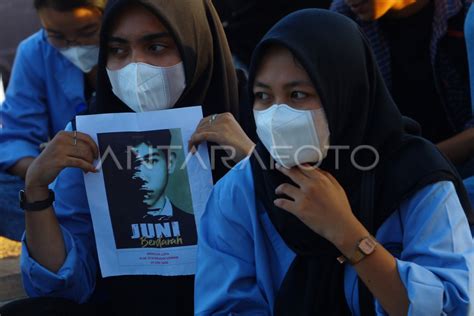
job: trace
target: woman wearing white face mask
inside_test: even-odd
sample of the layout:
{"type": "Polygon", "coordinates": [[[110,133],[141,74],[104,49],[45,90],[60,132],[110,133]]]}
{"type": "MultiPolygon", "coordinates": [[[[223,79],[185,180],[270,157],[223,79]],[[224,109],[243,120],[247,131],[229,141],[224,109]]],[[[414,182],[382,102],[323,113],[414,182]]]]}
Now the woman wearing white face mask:
{"type": "Polygon", "coordinates": [[[95,90],[95,66],[98,60],[98,48],[101,19],[106,0],[35,0],[34,4],[40,18],[43,28],[22,42],[19,46],[10,83],[6,93],[6,99],[0,111],[2,130],[0,137],[0,184],[1,188],[0,200],[5,202],[0,207],[0,215],[4,219],[0,225],[0,234],[16,240],[20,239],[24,226],[23,215],[16,202],[18,189],[24,186],[24,180],[27,170],[34,158],[38,156],[43,144],[47,143],[58,131],[62,130],[73,117],[87,108],[86,104],[95,90]]]}
{"type": "MultiPolygon", "coordinates": [[[[90,114],[101,113],[140,112],[198,105],[202,105],[205,116],[219,115],[213,125],[224,116],[238,117],[239,103],[237,77],[232,65],[232,58],[220,22],[210,1],[183,0],[179,1],[157,0],[140,1],[118,0],[109,3],[105,11],[101,35],[98,70],[97,97],[89,110],[90,114]]],[[[165,315],[193,315],[193,277],[127,276],[103,279],[100,275],[91,218],[84,185],[82,172],[94,172],[93,161],[98,154],[96,145],[88,135],[73,132],[69,128],[53,139],[49,145],[34,162],[28,171],[24,196],[27,202],[43,201],[40,211],[26,210],[26,231],[22,254],[22,269],[26,292],[33,297],[51,296],[69,299],[77,303],[88,303],[107,306],[107,315],[121,314],[142,315],[155,311],[165,315]],[[48,186],[54,181],[55,205],[51,205],[53,198],[48,186]],[[102,300],[90,302],[95,293],[102,300]]],[[[234,118],[233,125],[227,126],[234,136],[241,140],[248,139],[234,118]]],[[[218,165],[219,170],[214,170],[213,174],[217,179],[226,170],[218,165]]],[[[251,151],[253,144],[249,139],[242,147],[247,151],[251,151]]],[[[16,304],[16,308],[28,308],[28,302],[16,304]]],[[[67,309],[83,308],[72,303],[67,309]]]]}
{"type": "Polygon", "coordinates": [[[284,18],[266,35],[255,51],[250,72],[250,86],[253,90],[253,104],[259,142],[254,156],[238,165],[215,186],[200,223],[196,280],[196,315],[371,315],[468,315],[474,296],[471,289],[474,267],[472,256],[473,243],[469,223],[474,225],[474,216],[459,176],[434,145],[423,139],[404,132],[405,123],[386,88],[368,44],[355,23],[338,14],[316,9],[299,11],[284,18]],[[278,163],[276,170],[272,166],[270,156],[278,163]]]}

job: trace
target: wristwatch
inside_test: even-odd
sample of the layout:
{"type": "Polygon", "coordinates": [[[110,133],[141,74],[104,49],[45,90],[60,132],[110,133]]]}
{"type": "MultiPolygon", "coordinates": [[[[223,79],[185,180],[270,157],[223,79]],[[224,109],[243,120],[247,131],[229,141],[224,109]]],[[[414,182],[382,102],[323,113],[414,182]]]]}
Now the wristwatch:
{"type": "Polygon", "coordinates": [[[20,190],[19,195],[20,208],[26,211],[40,211],[44,210],[48,208],[52,205],[55,200],[55,195],[53,191],[49,189],[49,195],[47,199],[46,200],[33,202],[31,203],[27,202],[26,196],[24,190],[20,190]]]}
{"type": "Polygon", "coordinates": [[[376,248],[377,244],[377,242],[374,237],[370,236],[368,236],[359,240],[359,242],[357,243],[355,251],[352,257],[348,258],[343,255],[337,258],[338,262],[342,264],[346,262],[348,262],[352,265],[354,265],[358,263],[364,259],[366,257],[374,252],[376,248]]]}

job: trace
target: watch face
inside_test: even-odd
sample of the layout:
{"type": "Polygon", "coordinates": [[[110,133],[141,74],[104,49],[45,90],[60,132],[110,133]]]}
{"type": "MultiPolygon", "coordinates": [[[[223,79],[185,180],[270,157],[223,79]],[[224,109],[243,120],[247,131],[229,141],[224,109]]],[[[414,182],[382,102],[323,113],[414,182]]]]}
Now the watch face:
{"type": "Polygon", "coordinates": [[[359,244],[359,248],[365,255],[369,255],[370,254],[374,251],[376,244],[376,243],[373,239],[369,238],[366,238],[362,240],[361,241],[359,244]]]}

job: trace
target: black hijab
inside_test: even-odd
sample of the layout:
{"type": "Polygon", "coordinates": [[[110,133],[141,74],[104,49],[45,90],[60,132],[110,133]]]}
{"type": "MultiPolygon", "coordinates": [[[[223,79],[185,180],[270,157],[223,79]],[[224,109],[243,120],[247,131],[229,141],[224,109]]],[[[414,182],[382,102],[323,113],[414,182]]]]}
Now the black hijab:
{"type": "MultiPolygon", "coordinates": [[[[239,96],[237,76],[233,66],[231,53],[220,21],[210,0],[109,0],[104,14],[100,42],[100,53],[98,67],[97,95],[95,100],[90,106],[88,114],[116,113],[132,111],[113,94],[110,82],[106,71],[107,53],[107,42],[114,21],[127,5],[140,4],[155,14],[170,32],[177,44],[184,64],[186,79],[186,89],[174,108],[197,105],[202,105],[205,116],[216,113],[231,112],[238,120],[239,116],[239,96]]],[[[145,315],[153,311],[165,315],[193,315],[193,294],[194,276],[171,277],[151,276],[123,276],[103,279],[98,275],[97,288],[91,301],[106,302],[103,308],[107,315],[145,315]]],[[[226,171],[218,171],[218,178],[226,171]]]]}
{"type": "MultiPolygon", "coordinates": [[[[350,146],[350,150],[339,150],[339,168],[336,163],[336,150],[330,150],[320,169],[328,171],[337,179],[347,193],[353,212],[373,236],[383,222],[397,209],[402,201],[409,198],[426,185],[440,181],[453,181],[470,223],[474,223],[474,218],[462,183],[453,167],[432,144],[421,138],[406,133],[405,123],[385,86],[368,43],[356,24],[346,17],[326,10],[308,9],[291,14],[282,20],[269,31],[254,51],[248,87],[252,89],[258,67],[268,47],[272,45],[280,45],[289,49],[307,72],[320,96],[328,120],[331,146],[350,146]],[[363,171],[351,163],[351,152],[360,145],[369,145],[378,151],[380,160],[374,169],[363,171]]],[[[282,183],[292,183],[289,179],[278,172],[270,169],[268,152],[260,142],[255,149],[265,166],[254,155],[251,160],[255,183],[257,200],[262,202],[273,224],[286,243],[297,254],[279,290],[274,308],[276,315],[350,315],[344,294],[344,268],[335,260],[340,254],[334,246],[312,231],[294,216],[274,205],[275,189],[282,183]]],[[[361,315],[374,315],[373,298],[365,286],[359,281],[361,315]]],[[[375,156],[370,150],[360,150],[354,159],[361,167],[374,164],[375,156]]]]}

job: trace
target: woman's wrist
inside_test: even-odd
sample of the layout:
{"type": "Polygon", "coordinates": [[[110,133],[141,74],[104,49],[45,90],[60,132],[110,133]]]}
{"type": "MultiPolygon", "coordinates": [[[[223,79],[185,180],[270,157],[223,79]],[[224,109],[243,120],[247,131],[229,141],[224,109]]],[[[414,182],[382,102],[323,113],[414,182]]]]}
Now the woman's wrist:
{"type": "Polygon", "coordinates": [[[370,234],[364,226],[354,217],[354,220],[351,221],[344,225],[339,226],[338,233],[330,240],[333,244],[344,256],[348,257],[352,257],[359,241],[363,238],[369,236],[370,234]]]}
{"type": "Polygon", "coordinates": [[[237,147],[236,153],[235,162],[239,162],[251,154],[254,149],[256,145],[249,139],[247,139],[241,144],[240,145],[238,149],[237,147]]]}
{"type": "Polygon", "coordinates": [[[46,200],[49,196],[49,187],[47,186],[38,186],[32,185],[27,183],[25,187],[25,193],[26,199],[29,203],[46,200]]]}

